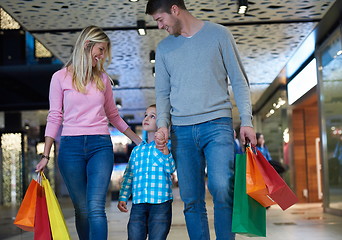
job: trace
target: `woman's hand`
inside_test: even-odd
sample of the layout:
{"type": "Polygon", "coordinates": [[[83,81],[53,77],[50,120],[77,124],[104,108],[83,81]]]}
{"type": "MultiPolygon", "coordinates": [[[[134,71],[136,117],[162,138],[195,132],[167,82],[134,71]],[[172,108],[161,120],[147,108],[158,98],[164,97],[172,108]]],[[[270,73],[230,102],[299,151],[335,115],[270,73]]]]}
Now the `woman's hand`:
{"type": "Polygon", "coordinates": [[[35,172],[39,172],[43,170],[44,170],[45,167],[48,163],[48,159],[44,158],[42,158],[40,162],[36,165],[36,169],[35,172]]]}

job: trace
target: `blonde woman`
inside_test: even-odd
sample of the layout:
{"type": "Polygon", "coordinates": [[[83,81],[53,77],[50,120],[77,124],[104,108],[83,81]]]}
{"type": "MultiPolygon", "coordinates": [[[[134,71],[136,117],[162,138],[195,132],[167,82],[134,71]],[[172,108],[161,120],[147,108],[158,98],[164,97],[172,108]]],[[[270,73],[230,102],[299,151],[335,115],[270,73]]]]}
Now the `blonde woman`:
{"type": "Polygon", "coordinates": [[[67,187],[75,209],[76,226],[79,239],[84,240],[93,239],[100,240],[107,239],[108,231],[105,209],[105,201],[113,165],[113,149],[108,130],[108,121],[120,131],[138,145],[142,141],[128,126],[120,116],[116,107],[109,78],[104,69],[104,64],[111,62],[111,45],[110,40],[103,30],[95,26],[90,26],[83,29],[76,42],[72,56],[63,68],[52,75],[49,97],[50,107],[45,134],[45,146],[41,161],[36,165],[36,171],[40,171],[48,164],[51,147],[61,125],[62,128],[58,159],[59,168],[67,187]]]}

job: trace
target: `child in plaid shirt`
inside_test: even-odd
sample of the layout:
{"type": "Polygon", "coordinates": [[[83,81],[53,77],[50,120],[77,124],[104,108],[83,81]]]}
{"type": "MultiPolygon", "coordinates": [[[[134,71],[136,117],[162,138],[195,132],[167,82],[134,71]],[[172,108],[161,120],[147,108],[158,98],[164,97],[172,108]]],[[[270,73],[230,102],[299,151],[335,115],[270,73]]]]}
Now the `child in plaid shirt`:
{"type": "Polygon", "coordinates": [[[156,105],[150,105],[145,112],[145,117],[142,123],[144,129],[148,134],[148,142],[144,141],[133,149],[130,159],[125,171],[119,197],[118,209],[122,212],[128,212],[127,205],[127,201],[132,194],[132,205],[129,222],[127,227],[129,240],[145,240],[148,234],[149,239],[156,239],[161,240],[166,239],[170,229],[172,214],[172,184],[171,175],[175,170],[175,165],[174,160],[169,150],[170,141],[162,152],[156,148],[154,138],[164,138],[156,134],[157,129],[156,120],[156,105]]]}

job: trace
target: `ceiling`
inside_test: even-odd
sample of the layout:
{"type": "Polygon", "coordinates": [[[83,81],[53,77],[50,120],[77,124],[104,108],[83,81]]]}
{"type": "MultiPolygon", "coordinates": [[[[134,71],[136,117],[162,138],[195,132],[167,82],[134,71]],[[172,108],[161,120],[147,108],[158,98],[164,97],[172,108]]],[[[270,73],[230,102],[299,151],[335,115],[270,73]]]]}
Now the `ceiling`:
{"type": "MultiPolygon", "coordinates": [[[[49,1],[45,0],[0,0],[0,5],[6,11],[58,58],[63,62],[69,58],[72,48],[80,29],[89,25],[97,25],[103,28],[112,40],[113,52],[112,64],[107,68],[110,75],[119,80],[120,86],[114,89],[115,98],[121,98],[122,106],[120,112],[124,115],[134,115],[132,122],[139,123],[143,116],[144,110],[149,104],[154,103],[154,78],[152,74],[153,64],[149,62],[149,52],[156,49],[158,42],[168,35],[166,31],[156,29],[156,24],[150,16],[144,14],[147,1],[131,2],[127,0],[117,0],[113,1],[103,0],[90,1],[62,0],[49,1]],[[137,20],[146,20],[147,30],[147,36],[139,36],[135,29],[137,20]]],[[[244,16],[237,14],[237,1],[219,0],[185,0],[188,10],[197,18],[223,24],[229,28],[235,39],[251,86],[252,100],[253,106],[262,94],[277,76],[298,47],[313,29],[331,6],[336,0],[261,0],[249,1],[248,13],[244,16]]]]}

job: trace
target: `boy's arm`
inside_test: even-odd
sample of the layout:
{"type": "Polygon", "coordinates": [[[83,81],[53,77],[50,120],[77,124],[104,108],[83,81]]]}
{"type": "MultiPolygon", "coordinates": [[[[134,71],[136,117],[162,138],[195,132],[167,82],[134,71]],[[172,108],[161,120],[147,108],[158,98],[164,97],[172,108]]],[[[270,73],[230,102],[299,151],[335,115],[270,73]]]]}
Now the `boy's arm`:
{"type": "Polygon", "coordinates": [[[133,150],[124,174],[119,195],[119,201],[127,202],[129,198],[132,193],[133,175],[133,167],[134,167],[133,163],[135,152],[134,148],[133,150]]]}
{"type": "Polygon", "coordinates": [[[163,166],[165,171],[168,173],[173,173],[175,170],[175,162],[171,153],[169,149],[171,145],[171,144],[170,140],[167,144],[167,146],[165,147],[167,150],[164,149],[163,154],[160,150],[156,149],[154,152],[154,156],[155,154],[157,164],[163,166]],[[169,154],[164,154],[167,153],[169,154]]]}

